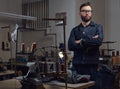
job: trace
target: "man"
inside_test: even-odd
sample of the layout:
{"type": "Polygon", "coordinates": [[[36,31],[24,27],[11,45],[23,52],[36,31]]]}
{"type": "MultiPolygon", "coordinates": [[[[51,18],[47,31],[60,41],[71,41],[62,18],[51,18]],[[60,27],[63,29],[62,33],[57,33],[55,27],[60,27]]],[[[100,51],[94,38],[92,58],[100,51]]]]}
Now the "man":
{"type": "Polygon", "coordinates": [[[94,89],[98,89],[100,88],[99,84],[100,86],[99,79],[99,74],[98,70],[99,58],[100,54],[99,53],[99,48],[102,43],[103,39],[103,27],[99,24],[97,24],[92,21],[91,22],[92,14],[92,8],[89,2],[85,3],[80,6],[80,11],[79,15],[81,16],[82,22],[77,26],[73,28],[70,34],[70,36],[68,42],[68,46],[69,50],[74,52],[74,55],[72,63],[73,65],[73,70],[80,74],[87,74],[91,75],[91,80],[95,81],[96,83],[94,89]]]}

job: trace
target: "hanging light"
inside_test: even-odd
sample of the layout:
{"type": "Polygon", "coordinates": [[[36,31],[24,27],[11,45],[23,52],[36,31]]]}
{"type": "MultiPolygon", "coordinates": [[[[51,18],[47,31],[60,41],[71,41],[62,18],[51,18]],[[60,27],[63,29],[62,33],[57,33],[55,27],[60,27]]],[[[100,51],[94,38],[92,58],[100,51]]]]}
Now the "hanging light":
{"type": "Polygon", "coordinates": [[[59,52],[58,54],[61,59],[64,57],[63,52],[59,52]]]}

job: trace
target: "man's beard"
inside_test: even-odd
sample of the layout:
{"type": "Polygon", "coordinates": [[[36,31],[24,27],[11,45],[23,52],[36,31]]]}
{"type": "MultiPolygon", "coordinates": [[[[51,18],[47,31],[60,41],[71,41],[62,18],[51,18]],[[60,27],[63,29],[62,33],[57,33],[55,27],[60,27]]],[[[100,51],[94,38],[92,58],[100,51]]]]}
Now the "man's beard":
{"type": "Polygon", "coordinates": [[[85,16],[81,16],[81,18],[83,22],[87,22],[91,20],[91,17],[87,18],[85,16]]]}

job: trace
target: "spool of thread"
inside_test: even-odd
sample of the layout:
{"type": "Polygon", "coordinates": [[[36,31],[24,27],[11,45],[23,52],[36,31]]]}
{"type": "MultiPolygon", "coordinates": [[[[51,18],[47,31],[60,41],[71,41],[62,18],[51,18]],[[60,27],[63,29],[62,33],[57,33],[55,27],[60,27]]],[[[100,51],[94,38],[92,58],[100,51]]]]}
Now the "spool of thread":
{"type": "Polygon", "coordinates": [[[104,50],[101,50],[101,56],[104,56],[105,54],[104,50]]]}
{"type": "Polygon", "coordinates": [[[119,56],[119,51],[116,51],[116,56],[119,56]]]}
{"type": "Polygon", "coordinates": [[[115,53],[116,52],[112,51],[112,65],[115,65],[117,62],[117,56],[116,58],[115,53]]]}
{"type": "Polygon", "coordinates": [[[55,51],[51,50],[51,57],[54,57],[54,52],[55,51]]]}
{"type": "Polygon", "coordinates": [[[112,55],[113,56],[115,56],[115,52],[113,50],[112,55]]]}
{"type": "Polygon", "coordinates": [[[33,42],[31,48],[31,52],[34,52],[36,48],[36,42],[33,42]]]}
{"type": "Polygon", "coordinates": [[[21,43],[21,52],[24,53],[25,51],[25,44],[23,43],[21,43]]]}
{"type": "Polygon", "coordinates": [[[119,51],[116,51],[116,56],[117,64],[120,64],[120,60],[119,51]]]}
{"type": "Polygon", "coordinates": [[[65,64],[63,63],[61,63],[61,71],[64,72],[65,72],[65,64]]]}

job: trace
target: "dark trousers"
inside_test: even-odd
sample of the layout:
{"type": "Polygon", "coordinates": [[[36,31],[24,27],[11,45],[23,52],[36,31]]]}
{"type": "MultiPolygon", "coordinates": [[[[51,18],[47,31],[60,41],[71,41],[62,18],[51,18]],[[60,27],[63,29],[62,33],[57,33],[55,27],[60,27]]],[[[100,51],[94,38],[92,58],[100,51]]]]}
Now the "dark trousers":
{"type": "Polygon", "coordinates": [[[101,73],[101,82],[102,80],[101,85],[101,89],[113,89],[114,80],[114,76],[112,75],[111,75],[104,73],[106,74],[101,73]]]}

